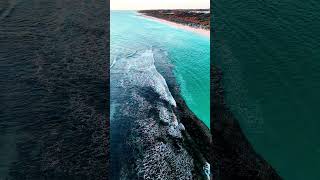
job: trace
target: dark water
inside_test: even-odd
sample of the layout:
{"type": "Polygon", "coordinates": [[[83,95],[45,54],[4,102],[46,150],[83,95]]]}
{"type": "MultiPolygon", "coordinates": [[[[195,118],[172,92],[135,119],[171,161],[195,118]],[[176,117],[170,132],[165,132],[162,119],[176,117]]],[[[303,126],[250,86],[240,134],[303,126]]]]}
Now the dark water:
{"type": "Polygon", "coordinates": [[[108,3],[101,1],[58,1],[43,0],[39,1],[19,0],[6,0],[0,2],[0,119],[0,179],[70,179],[83,178],[106,179],[108,174],[107,147],[107,138],[108,96],[108,63],[107,59],[109,51],[107,47],[108,31],[108,3]]]}
{"type": "Polygon", "coordinates": [[[297,180],[303,179],[314,180],[319,179],[320,159],[320,115],[319,111],[320,89],[320,2],[311,0],[305,1],[252,1],[237,1],[233,0],[220,2],[218,1],[212,2],[215,19],[216,33],[213,40],[217,47],[215,64],[223,70],[223,83],[226,94],[227,104],[238,119],[245,134],[257,152],[273,166],[284,179],[297,180]]]}

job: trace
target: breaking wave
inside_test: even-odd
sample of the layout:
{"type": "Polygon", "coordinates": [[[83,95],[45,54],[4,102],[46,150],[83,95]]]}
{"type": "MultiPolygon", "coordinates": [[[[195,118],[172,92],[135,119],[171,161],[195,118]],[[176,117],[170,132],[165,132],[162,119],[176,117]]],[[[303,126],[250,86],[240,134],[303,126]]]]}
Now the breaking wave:
{"type": "Polygon", "coordinates": [[[126,57],[117,59],[112,66],[110,73],[110,86],[111,114],[110,125],[111,129],[110,138],[110,149],[111,179],[137,179],[141,178],[148,179],[152,178],[168,180],[171,179],[191,179],[200,173],[193,173],[198,164],[196,164],[192,156],[183,143],[187,141],[182,133],[186,130],[175,112],[176,102],[169,89],[165,79],[158,71],[155,64],[155,56],[158,57],[161,52],[156,49],[152,50],[150,49],[131,53],[126,57]]]}
{"type": "Polygon", "coordinates": [[[166,101],[172,105],[172,106],[176,107],[176,103],[168,88],[166,81],[163,77],[157,70],[154,63],[154,55],[152,50],[147,50],[143,52],[137,52],[128,56],[124,58],[113,61],[111,72],[111,94],[113,91],[113,89],[119,90],[119,88],[127,89],[130,88],[135,87],[139,88],[146,87],[152,88],[160,97],[162,99],[166,101]]]}

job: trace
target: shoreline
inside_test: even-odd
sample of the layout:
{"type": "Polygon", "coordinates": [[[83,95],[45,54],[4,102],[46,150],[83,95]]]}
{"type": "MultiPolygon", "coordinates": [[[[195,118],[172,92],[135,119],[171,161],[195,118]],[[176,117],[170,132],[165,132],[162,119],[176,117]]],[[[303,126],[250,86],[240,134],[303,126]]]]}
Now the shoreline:
{"type": "Polygon", "coordinates": [[[177,28],[180,29],[186,30],[192,32],[199,34],[208,38],[210,38],[210,30],[203,29],[199,28],[192,27],[190,26],[177,23],[163,19],[158,18],[141,13],[138,12],[138,15],[142,17],[154,20],[158,22],[166,24],[177,28]]]}

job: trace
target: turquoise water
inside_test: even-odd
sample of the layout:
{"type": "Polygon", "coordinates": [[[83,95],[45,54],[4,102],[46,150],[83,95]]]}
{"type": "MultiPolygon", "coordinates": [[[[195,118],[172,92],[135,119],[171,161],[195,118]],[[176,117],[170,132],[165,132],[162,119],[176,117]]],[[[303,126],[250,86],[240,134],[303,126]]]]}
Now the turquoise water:
{"type": "Polygon", "coordinates": [[[215,3],[213,12],[215,16],[216,34],[214,42],[218,47],[216,52],[217,56],[215,63],[221,68],[224,74],[223,82],[226,93],[227,102],[241,124],[242,129],[257,152],[271,164],[284,179],[293,180],[320,180],[319,172],[320,168],[320,115],[319,111],[320,87],[320,2],[312,0],[308,1],[287,0],[281,1],[241,1],[232,0],[215,3]]]}
{"type": "Polygon", "coordinates": [[[160,23],[150,19],[139,16],[138,12],[130,11],[111,11],[110,25],[111,35],[110,45],[111,69],[118,59],[129,56],[137,52],[155,49],[163,52],[168,59],[168,63],[173,66],[175,77],[181,91],[182,96],[185,100],[189,108],[210,128],[210,38],[191,32],[175,28],[166,24],[160,23]]]}

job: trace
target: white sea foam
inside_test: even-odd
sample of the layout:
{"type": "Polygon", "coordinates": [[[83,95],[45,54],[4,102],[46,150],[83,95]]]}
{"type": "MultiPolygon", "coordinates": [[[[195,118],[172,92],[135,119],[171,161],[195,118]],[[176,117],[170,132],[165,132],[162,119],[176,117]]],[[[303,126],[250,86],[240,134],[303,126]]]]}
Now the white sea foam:
{"type": "Polygon", "coordinates": [[[114,62],[113,67],[111,70],[111,84],[112,88],[129,88],[136,87],[141,88],[145,87],[152,88],[158,95],[159,93],[160,98],[166,101],[172,105],[172,106],[176,106],[176,103],[169,89],[165,80],[161,74],[157,70],[154,63],[153,50],[147,50],[143,52],[138,52],[125,58],[119,59],[115,64],[114,62]]]}

